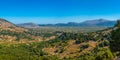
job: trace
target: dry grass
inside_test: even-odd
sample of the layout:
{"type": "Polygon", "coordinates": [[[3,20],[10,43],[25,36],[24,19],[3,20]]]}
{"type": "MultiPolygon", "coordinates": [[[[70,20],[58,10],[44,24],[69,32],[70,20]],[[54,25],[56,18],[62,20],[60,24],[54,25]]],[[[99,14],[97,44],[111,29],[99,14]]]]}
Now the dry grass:
{"type": "Polygon", "coordinates": [[[75,44],[75,40],[70,40],[68,43],[67,41],[68,45],[64,47],[64,52],[62,53],[58,53],[54,52],[57,51],[55,50],[59,48],[55,47],[43,48],[45,49],[43,50],[49,54],[54,55],[56,55],[61,58],[67,57],[66,58],[72,57],[76,57],[86,53],[93,50],[96,46],[97,44],[97,42],[93,41],[86,42],[79,44],[75,44]],[[85,44],[89,44],[89,47],[80,52],[80,46],[83,45],[87,45],[85,44]]]}

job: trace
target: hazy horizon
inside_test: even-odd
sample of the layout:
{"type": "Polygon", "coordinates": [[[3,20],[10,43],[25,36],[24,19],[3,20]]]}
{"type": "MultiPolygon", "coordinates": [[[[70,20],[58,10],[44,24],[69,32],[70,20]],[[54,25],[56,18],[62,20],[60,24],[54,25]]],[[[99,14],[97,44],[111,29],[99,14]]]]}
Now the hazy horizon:
{"type": "Polygon", "coordinates": [[[42,24],[52,24],[63,23],[67,23],[72,22],[79,23],[92,20],[96,20],[103,19],[111,21],[115,21],[119,19],[110,19],[100,18],[86,19],[87,20],[79,19],[79,21],[78,18],[75,18],[75,19],[73,18],[69,20],[66,18],[64,19],[60,18],[62,19],[58,19],[52,18],[54,19],[50,20],[54,22],[49,22],[49,20],[47,21],[46,22],[45,18],[41,18],[37,17],[31,18],[26,17],[20,18],[16,18],[12,17],[10,18],[6,17],[8,18],[3,18],[1,19],[5,19],[15,24],[20,24],[25,23],[29,23],[42,24]],[[44,20],[41,22],[39,21],[44,20]],[[16,21],[20,20],[19,21],[19,22],[16,21]],[[74,20],[76,19],[77,19],[78,20],[74,20]],[[24,21],[21,21],[22,20],[24,21]],[[17,22],[18,23],[16,23],[16,22],[17,22]]]}

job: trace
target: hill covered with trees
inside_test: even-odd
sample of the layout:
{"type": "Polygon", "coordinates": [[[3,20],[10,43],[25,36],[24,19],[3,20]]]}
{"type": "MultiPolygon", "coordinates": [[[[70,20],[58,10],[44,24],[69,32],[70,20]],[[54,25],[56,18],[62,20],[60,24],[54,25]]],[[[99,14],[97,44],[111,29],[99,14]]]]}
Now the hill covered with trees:
{"type": "Polygon", "coordinates": [[[113,60],[117,58],[115,57],[120,55],[119,43],[120,29],[120,21],[117,21],[117,23],[115,26],[115,27],[104,29],[106,30],[102,30],[94,32],[89,32],[85,33],[81,32],[72,32],[58,31],[50,32],[52,31],[47,32],[39,31],[41,30],[32,29],[28,29],[19,27],[3,19],[1,19],[0,22],[0,60],[113,60]]]}

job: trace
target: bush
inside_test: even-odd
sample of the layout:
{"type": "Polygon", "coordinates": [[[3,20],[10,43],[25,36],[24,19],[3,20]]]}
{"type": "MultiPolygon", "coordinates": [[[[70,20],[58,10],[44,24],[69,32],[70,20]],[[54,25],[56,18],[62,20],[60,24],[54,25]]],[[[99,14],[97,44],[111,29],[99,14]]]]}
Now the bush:
{"type": "Polygon", "coordinates": [[[109,49],[101,48],[97,51],[99,51],[96,56],[95,60],[113,60],[114,56],[113,55],[109,49]]]}
{"type": "Polygon", "coordinates": [[[87,45],[81,45],[80,47],[80,51],[81,51],[89,47],[89,44],[85,44],[87,45]]]}
{"type": "Polygon", "coordinates": [[[119,49],[120,45],[120,28],[119,28],[116,30],[112,31],[112,40],[110,42],[110,47],[113,52],[120,51],[120,47],[119,49]]]}

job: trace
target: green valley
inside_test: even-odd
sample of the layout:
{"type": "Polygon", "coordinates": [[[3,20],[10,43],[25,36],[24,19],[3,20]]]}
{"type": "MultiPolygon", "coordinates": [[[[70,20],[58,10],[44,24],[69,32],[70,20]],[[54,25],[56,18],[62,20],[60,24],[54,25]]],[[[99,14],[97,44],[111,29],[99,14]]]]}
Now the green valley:
{"type": "Polygon", "coordinates": [[[23,28],[15,25],[3,19],[0,19],[0,60],[113,60],[118,59],[118,58],[120,55],[120,48],[119,50],[120,44],[120,25],[120,21],[118,20],[116,25],[114,27],[106,28],[99,28],[99,27],[93,28],[94,27],[84,28],[71,27],[67,28],[63,27],[62,28],[44,27],[42,29],[40,28],[23,28]],[[97,30],[96,28],[97,28],[99,29],[97,30]]]}

